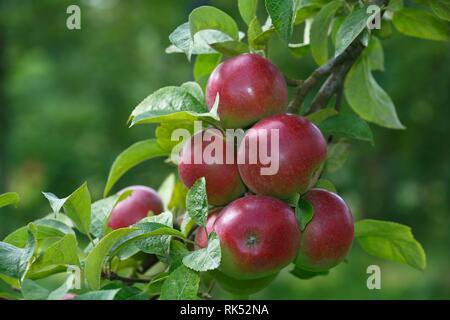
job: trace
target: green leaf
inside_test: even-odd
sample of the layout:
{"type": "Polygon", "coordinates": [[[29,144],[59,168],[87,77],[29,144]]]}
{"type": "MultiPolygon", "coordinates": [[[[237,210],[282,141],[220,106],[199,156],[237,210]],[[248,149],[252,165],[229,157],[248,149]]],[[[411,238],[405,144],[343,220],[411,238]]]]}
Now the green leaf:
{"type": "Polygon", "coordinates": [[[258,0],[238,0],[238,6],[239,12],[242,18],[247,25],[250,25],[251,20],[256,16],[256,12],[257,8],[258,0]]]}
{"type": "Polygon", "coordinates": [[[173,86],[169,86],[160,89],[145,98],[133,111],[130,117],[132,121],[132,125],[139,123],[144,119],[152,119],[152,122],[162,122],[165,116],[178,112],[185,112],[202,113],[207,112],[206,106],[193,95],[186,88],[173,86]]]}
{"type": "Polygon", "coordinates": [[[289,44],[288,47],[289,50],[292,55],[296,58],[300,58],[304,56],[308,53],[310,49],[310,45],[308,44],[301,43],[297,44],[289,44]]]}
{"type": "Polygon", "coordinates": [[[115,295],[114,300],[148,300],[149,297],[148,297],[147,293],[135,287],[120,283],[116,282],[112,282],[102,287],[102,290],[119,289],[120,289],[118,293],[115,295]]]}
{"type": "Polygon", "coordinates": [[[426,269],[426,256],[421,244],[414,238],[410,227],[392,222],[366,219],[368,220],[361,220],[355,223],[355,237],[364,250],[371,255],[381,258],[409,265],[414,268],[421,270],[426,269]]]}
{"type": "Polygon", "coordinates": [[[224,12],[214,7],[208,6],[202,6],[193,10],[189,16],[189,21],[190,31],[191,35],[195,35],[198,32],[202,30],[211,29],[220,31],[230,36],[235,40],[239,40],[239,32],[238,27],[236,23],[233,18],[224,12]]]}
{"type": "Polygon", "coordinates": [[[283,201],[287,203],[290,207],[294,207],[295,208],[298,204],[298,202],[301,196],[299,193],[298,193],[293,194],[293,195],[283,199],[283,201]]]}
{"type": "Polygon", "coordinates": [[[90,230],[91,201],[91,197],[86,183],[85,183],[72,193],[66,200],[63,207],[65,213],[73,222],[80,232],[88,235],[90,230]]]}
{"type": "Polygon", "coordinates": [[[338,193],[337,192],[336,188],[332,182],[326,179],[319,179],[314,187],[314,188],[318,188],[327,190],[334,193],[338,193]]]}
{"type": "MultiPolygon", "coordinates": [[[[40,241],[46,239],[52,238],[56,239],[61,238],[68,234],[75,235],[74,231],[67,225],[61,221],[49,218],[43,218],[45,219],[40,219],[33,222],[34,229],[30,231],[32,231],[36,241],[40,241]]],[[[28,232],[29,228],[27,225],[16,230],[7,236],[3,241],[20,248],[24,248],[28,241],[28,232]]]]}
{"type": "Polygon", "coordinates": [[[366,27],[370,14],[367,13],[367,6],[364,6],[355,10],[351,14],[346,17],[338,31],[336,37],[336,45],[335,56],[340,55],[361,33],[366,27]]]}
{"type": "Polygon", "coordinates": [[[163,300],[196,300],[199,286],[200,278],[198,273],[182,265],[172,272],[162,285],[160,299],[163,300]]]}
{"type": "Polygon", "coordinates": [[[9,244],[4,242],[0,242],[0,274],[2,274],[12,278],[19,279],[19,281],[22,281],[29,268],[30,263],[33,256],[34,251],[35,247],[35,240],[33,234],[28,230],[28,236],[27,245],[22,249],[9,244]]]}
{"type": "Polygon", "coordinates": [[[324,135],[331,135],[346,138],[359,140],[371,142],[373,145],[373,135],[371,130],[368,124],[357,116],[350,114],[339,114],[328,118],[319,125],[319,129],[321,130],[324,135]]]}
{"type": "Polygon", "coordinates": [[[217,51],[225,55],[230,57],[242,54],[242,53],[246,53],[250,51],[249,47],[244,43],[239,41],[231,40],[232,41],[228,41],[215,43],[213,43],[209,45],[217,51]]]}
{"type": "Polygon", "coordinates": [[[255,45],[258,46],[266,46],[267,43],[270,39],[275,31],[275,29],[273,28],[269,28],[256,36],[253,40],[253,42],[252,46],[255,47],[255,45]]]}
{"type": "Polygon", "coordinates": [[[196,33],[192,38],[189,23],[187,22],[177,27],[169,36],[169,40],[173,44],[166,49],[166,53],[185,53],[189,61],[190,61],[192,54],[212,54],[217,52],[208,45],[211,43],[233,40],[233,38],[223,32],[215,30],[203,30],[196,33]]]}
{"type": "Polygon", "coordinates": [[[318,65],[324,64],[328,59],[328,31],[330,27],[331,22],[335,14],[342,4],[342,1],[336,0],[332,1],[323,7],[316,15],[313,22],[311,27],[310,38],[311,52],[314,59],[318,65]]]}
{"type": "Polygon", "coordinates": [[[394,25],[398,31],[406,35],[419,38],[440,41],[450,41],[450,28],[443,22],[431,14],[422,10],[403,8],[402,10],[395,12],[393,19],[394,25]]]}
{"type": "Polygon", "coordinates": [[[92,204],[91,220],[90,225],[90,231],[96,238],[101,237],[104,233],[106,229],[107,222],[112,211],[115,206],[129,196],[133,192],[129,189],[128,191],[108,197],[97,201],[92,204]]]}
{"type": "MultiPolygon", "coordinates": [[[[149,254],[155,254],[159,256],[169,256],[171,237],[170,235],[162,235],[158,236],[150,237],[146,239],[140,240],[135,243],[136,247],[142,251],[149,254]]],[[[152,222],[161,224],[169,227],[173,227],[173,216],[171,212],[164,212],[158,215],[145,218],[143,221],[135,225],[138,228],[146,232],[154,231],[151,229],[146,229],[146,222],[152,222]]]]}
{"type": "Polygon", "coordinates": [[[186,201],[186,197],[188,190],[185,186],[181,181],[177,181],[169,205],[169,210],[172,210],[176,214],[175,210],[181,210],[185,209],[186,201]]]}
{"type": "Polygon", "coordinates": [[[4,281],[0,278],[0,298],[10,300],[18,300],[22,298],[21,294],[14,289],[11,285],[4,281]]]}
{"type": "Polygon", "coordinates": [[[294,0],[265,0],[266,9],[268,13],[271,18],[273,26],[283,42],[287,44],[291,37],[293,29],[294,11],[294,0]]]}
{"type": "Polygon", "coordinates": [[[170,254],[169,259],[167,262],[170,266],[170,271],[176,270],[179,266],[183,265],[182,261],[185,256],[190,253],[190,252],[182,242],[172,239],[170,249],[170,254]]]}
{"type": "Polygon", "coordinates": [[[432,10],[435,14],[437,16],[441,19],[443,20],[450,21],[450,1],[448,0],[429,0],[428,3],[432,10]]]}
{"type": "Polygon", "coordinates": [[[147,140],[141,141],[134,144],[122,152],[115,160],[110,170],[107,182],[105,186],[104,193],[104,197],[109,193],[111,189],[121,176],[134,167],[139,164],[145,161],[153,158],[167,155],[167,151],[163,150],[158,144],[155,139],[151,139],[147,140]]]}
{"type": "Polygon", "coordinates": [[[186,205],[187,211],[189,215],[194,221],[197,225],[205,227],[208,214],[208,203],[206,189],[206,181],[204,177],[197,179],[188,192],[186,198],[186,205]]]}
{"type": "Polygon", "coordinates": [[[198,271],[205,271],[217,269],[220,265],[221,259],[221,254],[220,241],[216,233],[212,232],[208,238],[208,247],[194,251],[185,256],[182,261],[184,265],[193,270],[198,271]]]}
{"type": "Polygon", "coordinates": [[[165,179],[157,191],[163,203],[166,210],[168,209],[168,206],[173,194],[176,182],[176,178],[174,173],[170,173],[165,179]]]}
{"type": "Polygon", "coordinates": [[[78,255],[78,245],[76,239],[74,235],[69,234],[64,237],[51,245],[43,252],[40,255],[32,265],[30,272],[34,273],[42,269],[59,265],[80,265],[78,255]]]}
{"type": "MultiPolygon", "coordinates": [[[[171,86],[162,88],[153,93],[143,100],[133,111],[130,117],[132,127],[137,124],[154,123],[158,123],[168,121],[174,122],[189,121],[200,119],[207,121],[219,121],[218,116],[208,111],[204,102],[198,99],[197,90],[195,94],[192,91],[192,83],[187,87],[182,85],[181,87],[171,86]]],[[[197,85],[198,89],[196,89],[201,91],[201,87],[197,85]]]]}
{"type": "Polygon", "coordinates": [[[299,226],[302,231],[306,228],[307,224],[313,219],[314,211],[312,206],[308,202],[301,198],[300,198],[295,208],[295,213],[299,226]]]}
{"type": "Polygon", "coordinates": [[[363,119],[381,126],[393,129],[404,129],[398,118],[394,104],[389,96],[377,83],[371,73],[368,63],[366,59],[360,59],[352,68],[347,76],[344,88],[345,95],[348,102],[352,109],[363,119]]]}
{"type": "Polygon", "coordinates": [[[187,237],[195,224],[195,223],[189,215],[190,214],[185,213],[180,227],[181,232],[187,237]]]}
{"type": "Polygon", "coordinates": [[[112,290],[103,290],[93,291],[78,295],[74,298],[71,300],[114,300],[114,299],[116,295],[120,290],[121,289],[114,289],[112,290]]]}
{"type": "Polygon", "coordinates": [[[298,8],[297,12],[296,12],[294,24],[298,25],[302,23],[316,14],[320,9],[320,5],[316,4],[305,4],[298,8]]]}
{"type": "Polygon", "coordinates": [[[208,54],[198,55],[196,58],[193,71],[194,79],[204,87],[205,87],[209,76],[215,68],[220,62],[222,55],[218,54],[208,54]]]}
{"type": "Polygon", "coordinates": [[[25,300],[46,300],[50,293],[50,290],[42,286],[31,280],[27,279],[25,279],[22,284],[21,287],[21,291],[23,296],[25,300]]]}
{"type": "Polygon", "coordinates": [[[2,242],[0,242],[0,274],[2,274],[14,278],[19,278],[19,267],[20,257],[22,256],[23,250],[12,245],[2,242]]]}
{"type": "Polygon", "coordinates": [[[203,91],[199,84],[194,81],[186,81],[188,82],[184,82],[180,87],[185,90],[190,94],[196,99],[200,102],[203,103],[204,99],[204,96],[203,91]]]}
{"type": "Polygon", "coordinates": [[[9,192],[0,195],[0,208],[11,205],[17,205],[20,200],[18,193],[13,192],[9,192]]]}
{"type": "Polygon", "coordinates": [[[255,44],[255,40],[263,31],[259,22],[256,16],[249,22],[247,33],[248,42],[250,46],[256,49],[264,49],[264,45],[260,45],[256,43],[255,44]]]}
{"type": "MultiPolygon", "coordinates": [[[[134,226],[134,231],[118,240],[109,251],[108,256],[110,260],[119,253],[129,249],[129,246],[134,247],[136,242],[153,237],[163,236],[161,235],[173,236],[185,240],[185,236],[179,231],[160,223],[150,222],[146,222],[144,221],[134,226]]],[[[131,254],[134,254],[131,247],[131,254]]]]}
{"type": "Polygon", "coordinates": [[[80,231],[85,234],[89,234],[89,230],[91,209],[91,199],[89,191],[86,182],[82,185],[69,196],[61,199],[51,193],[43,192],[43,195],[48,199],[51,206],[53,210],[55,215],[59,213],[62,207],[64,211],[67,216],[68,216],[78,229],[80,231]]]}
{"type": "Polygon", "coordinates": [[[318,126],[321,123],[325,120],[329,118],[338,114],[338,113],[335,109],[335,108],[328,107],[320,110],[311,114],[307,115],[305,118],[311,122],[318,126]]]}
{"type": "Polygon", "coordinates": [[[47,200],[48,200],[51,207],[55,215],[59,213],[60,213],[61,210],[68,198],[68,197],[59,199],[55,194],[48,192],[42,192],[42,193],[47,200]]]}
{"type": "Polygon", "coordinates": [[[394,12],[400,10],[404,7],[404,0],[390,0],[388,5],[386,9],[394,12]]]}
{"type": "Polygon", "coordinates": [[[342,139],[328,145],[327,151],[326,170],[329,172],[333,173],[339,170],[344,165],[348,158],[350,154],[350,150],[351,146],[350,142],[344,139],[342,139]]]}
{"type": "Polygon", "coordinates": [[[89,253],[85,261],[85,275],[88,286],[92,289],[100,289],[100,281],[103,264],[110,250],[118,240],[136,230],[135,228],[121,228],[113,231],[102,238],[89,253]]]}
{"type": "Polygon", "coordinates": [[[370,70],[377,70],[384,71],[384,53],[382,45],[379,39],[375,37],[372,36],[370,39],[369,44],[367,48],[364,53],[367,57],[367,58],[369,65],[370,70]]]}
{"type": "Polygon", "coordinates": [[[75,275],[74,274],[70,274],[61,286],[48,294],[47,300],[62,300],[62,299],[66,293],[68,293],[70,289],[72,289],[75,277],[75,275]]]}
{"type": "Polygon", "coordinates": [[[28,271],[32,261],[35,250],[36,245],[36,241],[32,232],[28,232],[28,238],[27,245],[22,249],[20,250],[22,251],[19,259],[18,270],[18,278],[21,283],[24,279],[24,278],[28,271]]]}

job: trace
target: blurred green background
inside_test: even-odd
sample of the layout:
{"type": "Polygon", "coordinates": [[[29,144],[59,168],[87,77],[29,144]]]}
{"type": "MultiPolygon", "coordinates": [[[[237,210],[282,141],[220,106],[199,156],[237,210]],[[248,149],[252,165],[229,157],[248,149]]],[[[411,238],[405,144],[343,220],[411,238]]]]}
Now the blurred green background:
{"type": "MultiPolygon", "coordinates": [[[[169,45],[168,34],[185,20],[194,7],[204,4],[214,5],[231,14],[244,30],[235,1],[188,1],[88,0],[84,1],[24,0],[1,0],[0,8],[0,192],[17,191],[21,196],[20,207],[0,209],[0,238],[20,226],[49,212],[48,204],[40,191],[50,191],[60,196],[66,196],[87,179],[94,200],[100,198],[110,165],[119,152],[134,142],[153,136],[154,127],[144,126],[128,129],[126,121],[134,106],[154,90],[166,85],[177,85],[192,79],[192,67],[184,55],[166,55],[163,50],[169,45]],[[66,8],[71,4],[80,4],[83,29],[71,31],[66,28],[66,8]]],[[[415,235],[427,251],[428,267],[424,273],[409,267],[379,260],[367,255],[355,244],[346,264],[333,269],[329,276],[302,281],[285,272],[268,288],[253,297],[280,299],[338,298],[385,299],[398,298],[429,299],[450,298],[450,224],[449,209],[450,153],[447,140],[449,136],[450,78],[450,44],[408,38],[395,34],[384,42],[386,66],[386,73],[377,72],[375,76],[396,103],[400,119],[407,129],[400,131],[388,130],[372,125],[376,146],[360,142],[352,144],[352,153],[344,168],[329,176],[350,206],[356,218],[373,218],[395,221],[412,226],[415,235]],[[372,264],[380,265],[382,272],[382,290],[369,291],[366,286],[366,267],[372,264]]],[[[310,56],[297,60],[275,38],[270,45],[270,57],[284,73],[292,77],[305,78],[315,66],[310,56]]],[[[146,163],[128,173],[115,188],[133,184],[145,184],[156,187],[173,168],[158,159],[146,163]]],[[[218,297],[230,297],[218,290],[218,297]]]]}

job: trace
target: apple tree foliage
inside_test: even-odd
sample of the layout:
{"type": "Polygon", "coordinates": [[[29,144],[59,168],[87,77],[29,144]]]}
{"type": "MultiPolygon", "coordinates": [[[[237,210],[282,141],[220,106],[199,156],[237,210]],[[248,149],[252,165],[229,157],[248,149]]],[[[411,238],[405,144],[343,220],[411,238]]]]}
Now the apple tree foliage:
{"type": "MultiPolygon", "coordinates": [[[[116,182],[129,170],[147,160],[157,157],[168,157],[175,143],[170,138],[173,130],[181,127],[193,131],[193,121],[200,120],[209,125],[220,126],[215,107],[209,112],[205,104],[204,90],[209,74],[224,59],[250,51],[267,57],[269,39],[279,37],[285,46],[285,54],[300,59],[310,54],[318,66],[306,79],[285,79],[293,91],[288,111],[302,115],[317,125],[329,140],[327,164],[324,170],[335,171],[344,166],[352,140],[375,142],[369,125],[376,125],[392,129],[405,129],[397,115],[394,102],[373,76],[374,71],[384,71],[383,40],[389,37],[393,29],[407,36],[437,41],[450,41],[450,6],[447,1],[407,0],[374,1],[338,0],[237,0],[240,17],[232,17],[216,7],[200,6],[191,12],[186,22],[175,28],[169,36],[168,54],[181,53],[192,63],[194,81],[162,88],[148,95],[132,112],[129,119],[130,126],[157,123],[155,138],[137,142],[123,151],[113,163],[105,186],[103,199],[92,199],[86,182],[71,194],[61,198],[52,193],[42,193],[49,202],[52,213],[14,231],[0,242],[0,297],[7,299],[63,299],[68,292],[77,294],[74,299],[195,299],[207,297],[210,284],[205,272],[219,268],[221,260],[220,241],[215,233],[210,233],[207,248],[194,249],[191,235],[195,228],[205,226],[208,208],[204,179],[200,179],[187,191],[173,173],[162,182],[158,191],[164,203],[165,212],[157,216],[151,216],[129,227],[113,230],[108,229],[107,220],[114,206],[128,195],[109,195],[116,182]],[[60,273],[65,279],[59,287],[51,291],[36,281],[60,273]],[[341,115],[338,104],[341,98],[346,100],[353,112],[341,115]],[[242,19],[246,26],[245,30],[239,30],[235,19],[242,19]],[[293,42],[293,36],[300,32],[304,41],[293,42]],[[305,102],[308,95],[313,96],[310,104],[305,102]]],[[[394,222],[367,219],[355,222],[355,241],[370,255],[404,264],[420,270],[426,267],[425,252],[408,227],[394,222]]],[[[303,229],[313,216],[312,207],[298,198],[290,202],[303,229]]],[[[19,195],[13,192],[0,195],[0,207],[19,204],[19,195]]],[[[320,179],[316,186],[336,192],[331,181],[320,179]]],[[[291,265],[292,276],[304,277],[291,265]]]]}

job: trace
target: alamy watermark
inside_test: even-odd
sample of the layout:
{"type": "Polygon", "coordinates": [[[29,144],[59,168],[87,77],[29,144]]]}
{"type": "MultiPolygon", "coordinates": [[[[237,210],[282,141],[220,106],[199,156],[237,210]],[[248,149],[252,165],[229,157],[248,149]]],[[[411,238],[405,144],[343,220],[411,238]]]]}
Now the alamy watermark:
{"type": "Polygon", "coordinates": [[[79,6],[77,5],[71,5],[67,7],[66,12],[69,15],[66,20],[66,25],[67,29],[72,30],[80,30],[81,28],[81,10],[79,6]]]}
{"type": "Polygon", "coordinates": [[[194,132],[202,132],[202,134],[195,134],[190,141],[191,133],[189,130],[182,128],[175,129],[171,135],[171,141],[180,142],[172,149],[171,156],[171,161],[178,163],[180,160],[180,152],[186,142],[191,144],[186,149],[187,154],[183,157],[183,163],[188,164],[261,164],[260,175],[274,175],[278,173],[279,167],[279,158],[280,142],[279,129],[258,129],[257,131],[253,129],[248,130],[247,134],[241,129],[226,129],[224,133],[218,129],[214,128],[209,128],[203,131],[202,130],[203,126],[201,121],[194,121],[194,132]],[[244,144],[237,155],[235,152],[235,145],[240,146],[244,144]],[[206,146],[204,148],[204,142],[206,142],[206,146]]]}
{"type": "Polygon", "coordinates": [[[371,290],[380,290],[381,288],[381,268],[377,265],[369,265],[367,268],[366,273],[370,275],[367,279],[366,284],[368,289],[371,290]]]}

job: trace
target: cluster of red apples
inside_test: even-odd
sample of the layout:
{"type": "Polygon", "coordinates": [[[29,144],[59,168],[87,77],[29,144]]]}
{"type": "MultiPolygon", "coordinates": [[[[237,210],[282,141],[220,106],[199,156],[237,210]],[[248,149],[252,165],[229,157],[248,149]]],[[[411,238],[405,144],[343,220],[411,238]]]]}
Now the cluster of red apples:
{"type": "MultiPolygon", "coordinates": [[[[194,162],[191,158],[195,153],[202,153],[212,141],[203,141],[200,145],[193,143],[195,135],[204,135],[207,129],[196,133],[182,148],[178,166],[179,178],[189,189],[198,178],[205,178],[208,201],[213,207],[209,215],[206,228],[198,228],[196,232],[196,245],[201,248],[207,246],[208,234],[215,232],[221,241],[222,259],[219,269],[210,273],[225,289],[235,293],[248,294],[258,291],[272,281],[281,270],[294,261],[297,268],[312,273],[326,271],[344,260],[351,246],[354,232],[352,215],[347,205],[338,195],[323,189],[314,188],[326,159],[327,144],[319,129],[313,124],[301,116],[286,113],[288,101],[288,90],[283,76],[271,62],[256,54],[243,54],[219,64],[209,78],[206,89],[206,102],[210,110],[219,94],[218,114],[223,128],[245,128],[246,132],[240,146],[222,136],[225,150],[234,149],[237,157],[242,153],[248,158],[248,142],[277,128],[279,136],[279,171],[273,175],[263,175],[261,170],[266,165],[259,160],[254,163],[230,163],[225,160],[221,163],[194,162]],[[313,219],[301,230],[293,209],[287,200],[299,195],[312,206],[313,219]]],[[[151,188],[131,187],[133,194],[117,205],[109,221],[109,226],[114,229],[128,226],[147,216],[148,211],[158,214],[164,209],[161,200],[151,188]]],[[[271,150],[271,139],[266,139],[267,150],[271,150]]]]}

